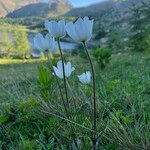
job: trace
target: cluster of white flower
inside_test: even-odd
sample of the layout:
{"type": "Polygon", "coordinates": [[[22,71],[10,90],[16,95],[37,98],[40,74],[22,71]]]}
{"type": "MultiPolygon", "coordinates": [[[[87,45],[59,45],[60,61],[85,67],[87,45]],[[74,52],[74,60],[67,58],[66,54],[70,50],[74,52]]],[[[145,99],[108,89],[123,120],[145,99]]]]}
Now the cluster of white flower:
{"type": "MultiPolygon", "coordinates": [[[[38,33],[34,38],[34,44],[35,48],[41,52],[47,53],[52,52],[53,52],[56,44],[56,41],[54,40],[57,40],[61,38],[66,36],[67,33],[75,42],[79,42],[84,43],[91,39],[93,26],[93,20],[91,20],[87,17],[82,18],[78,18],[78,19],[75,23],[71,22],[66,23],[65,20],[55,21],[45,21],[45,23],[44,24],[49,33],[48,33],[44,38],[42,34],[38,33]]],[[[84,84],[89,84],[91,81],[91,74],[88,70],[85,74],[84,72],[83,74],[78,76],[80,82],[84,84]]],[[[58,61],[57,66],[58,67],[53,66],[55,73],[58,77],[62,79],[63,77],[63,61],[58,61]]],[[[64,67],[65,77],[69,77],[71,74],[75,69],[76,68],[72,67],[70,62],[69,61],[66,65],[64,62],[64,67]]]]}
{"type": "MultiPolygon", "coordinates": [[[[63,79],[63,74],[62,61],[58,61],[57,66],[58,67],[53,66],[55,72],[58,77],[63,79]]],[[[68,77],[72,74],[71,73],[76,69],[73,67],[72,67],[70,62],[66,63],[68,64],[64,64],[65,70],[65,76],[68,77]]]]}
{"type": "MultiPolygon", "coordinates": [[[[44,25],[47,30],[48,30],[48,33],[44,38],[43,35],[39,33],[35,36],[34,41],[34,47],[41,52],[45,53],[47,56],[53,72],[53,75],[55,75],[57,83],[63,103],[64,107],[67,117],[70,117],[68,112],[72,111],[71,110],[71,106],[69,101],[66,78],[70,77],[72,73],[75,69],[71,64],[70,62],[65,63],[60,43],[60,39],[64,37],[68,34],[75,42],[82,43],[87,55],[91,68],[91,73],[90,71],[86,71],[86,72],[78,76],[79,81],[83,84],[90,84],[92,78],[93,88],[93,113],[92,130],[96,131],[97,127],[97,111],[96,90],[96,86],[95,73],[94,66],[86,45],[86,42],[91,39],[92,35],[93,24],[93,20],[91,20],[87,17],[83,17],[85,18],[78,18],[76,22],[70,22],[66,23],[65,20],[55,21],[45,21],[44,25]],[[60,53],[61,59],[57,64],[57,67],[53,65],[52,61],[49,57],[48,53],[53,52],[56,44],[57,42],[60,53]],[[63,79],[64,83],[65,99],[64,98],[64,93],[62,93],[61,86],[60,86],[58,78],[63,79]]],[[[96,136],[94,136],[93,148],[94,147],[96,146],[96,136]]]]}

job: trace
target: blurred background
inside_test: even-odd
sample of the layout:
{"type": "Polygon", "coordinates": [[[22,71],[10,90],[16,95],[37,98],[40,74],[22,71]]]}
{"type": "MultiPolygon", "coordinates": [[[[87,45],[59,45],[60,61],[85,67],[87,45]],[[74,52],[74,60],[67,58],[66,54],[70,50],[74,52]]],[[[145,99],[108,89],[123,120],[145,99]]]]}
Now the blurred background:
{"type": "MultiPolygon", "coordinates": [[[[33,37],[38,33],[47,34],[44,24],[44,20],[57,20],[64,19],[67,21],[76,21],[78,17],[88,16],[90,19],[94,19],[93,35],[90,41],[87,42],[87,46],[94,65],[96,76],[96,93],[98,112],[97,114],[98,136],[97,150],[150,150],[150,0],[0,0],[0,150],[51,150],[55,149],[64,150],[90,150],[94,132],[91,132],[92,127],[91,120],[92,89],[90,85],[86,86],[79,83],[77,76],[82,74],[83,72],[90,71],[90,66],[85,52],[81,44],[76,43],[67,36],[61,39],[61,46],[63,50],[65,62],[70,61],[75,70],[67,81],[69,97],[69,102],[71,102],[72,106],[68,113],[72,115],[71,117],[65,116],[62,100],[59,94],[55,79],[51,71],[50,66],[43,53],[39,53],[33,44],[33,37]],[[60,115],[60,117],[54,117],[52,113],[60,115]],[[60,120],[62,117],[65,117],[69,119],[60,120]],[[79,127],[75,125],[76,123],[80,123],[79,127]],[[84,130],[88,127],[91,130],[84,130]],[[72,120],[75,123],[71,125],[72,120]],[[82,125],[86,127],[81,128],[82,125]]],[[[50,55],[53,65],[57,65],[57,61],[61,59],[56,47],[56,52],[50,55]]],[[[63,80],[59,79],[61,86],[64,95],[63,80]]]]}
{"type": "MultiPolygon", "coordinates": [[[[150,4],[149,0],[14,0],[0,0],[0,57],[2,58],[6,57],[17,58],[22,58],[37,57],[32,55],[32,51],[34,50],[33,43],[33,38],[36,33],[39,32],[46,34],[46,32],[43,25],[45,20],[57,19],[58,20],[63,18],[69,21],[75,21],[77,17],[89,16],[91,18],[95,20],[91,47],[109,47],[115,52],[125,51],[129,50],[138,51],[144,51],[149,49],[150,40],[149,30],[150,32],[150,4]]],[[[67,36],[63,41],[62,44],[63,49],[70,52],[76,49],[77,45],[72,42],[67,36]]]]}

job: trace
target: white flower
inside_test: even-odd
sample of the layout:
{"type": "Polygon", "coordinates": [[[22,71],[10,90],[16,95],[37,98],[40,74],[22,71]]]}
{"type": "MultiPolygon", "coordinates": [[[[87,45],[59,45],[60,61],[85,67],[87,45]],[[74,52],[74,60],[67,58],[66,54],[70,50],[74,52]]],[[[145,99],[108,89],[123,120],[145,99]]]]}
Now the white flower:
{"type": "MultiPolygon", "coordinates": [[[[58,67],[53,66],[55,72],[58,77],[62,79],[63,77],[63,72],[62,61],[58,61],[57,66],[58,67]]],[[[66,75],[64,76],[69,77],[71,74],[75,69],[76,68],[72,67],[70,62],[69,61],[66,65],[64,62],[65,74],[66,75]]]]}
{"type": "Polygon", "coordinates": [[[92,35],[93,23],[94,20],[89,20],[89,18],[88,17],[84,17],[82,20],[82,18],[78,18],[78,19],[74,24],[71,22],[67,23],[66,26],[66,30],[68,34],[74,41],[79,42],[85,42],[91,39],[92,35]]]}
{"type": "Polygon", "coordinates": [[[65,36],[66,35],[65,24],[65,20],[61,20],[57,22],[58,21],[47,21],[49,20],[45,21],[44,26],[45,24],[45,27],[48,31],[52,37],[56,38],[60,38],[65,36]]]}
{"type": "Polygon", "coordinates": [[[83,74],[78,76],[80,82],[82,82],[84,84],[89,84],[91,81],[91,73],[88,71],[84,73],[83,74]]]}
{"type": "Polygon", "coordinates": [[[55,44],[54,38],[50,37],[50,36],[48,33],[45,37],[45,39],[42,34],[39,33],[35,35],[37,36],[34,37],[34,46],[37,50],[45,52],[45,51],[52,52],[54,50],[55,46],[56,42],[55,44]]]}

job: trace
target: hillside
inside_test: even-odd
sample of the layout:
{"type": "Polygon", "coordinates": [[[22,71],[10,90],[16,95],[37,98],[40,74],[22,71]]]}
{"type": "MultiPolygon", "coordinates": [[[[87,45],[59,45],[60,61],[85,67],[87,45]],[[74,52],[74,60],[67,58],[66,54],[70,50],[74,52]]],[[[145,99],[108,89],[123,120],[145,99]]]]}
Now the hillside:
{"type": "Polygon", "coordinates": [[[44,3],[40,2],[41,3],[35,3],[27,5],[8,14],[6,17],[15,18],[32,17],[34,17],[39,16],[37,17],[44,16],[49,16],[62,14],[67,12],[73,7],[65,0],[53,0],[48,3],[44,3]]]}
{"type": "Polygon", "coordinates": [[[128,10],[134,5],[132,4],[136,4],[136,6],[137,6],[144,2],[149,2],[149,0],[106,0],[108,1],[101,2],[91,5],[87,7],[85,7],[75,8],[71,10],[64,15],[69,16],[87,16],[85,15],[90,16],[102,16],[104,14],[108,14],[109,12],[109,16],[113,15],[115,11],[115,15],[116,14],[120,13],[119,14],[123,13],[124,16],[126,16],[126,11],[130,11],[128,10]]]}
{"type": "Polygon", "coordinates": [[[105,1],[107,2],[102,2],[91,5],[87,7],[85,7],[75,8],[71,10],[67,13],[64,15],[69,16],[88,16],[86,15],[91,16],[97,16],[101,15],[102,12],[108,12],[106,11],[111,10],[114,3],[113,1],[105,1]]]}
{"type": "Polygon", "coordinates": [[[41,1],[39,0],[0,0],[0,17],[4,17],[6,15],[10,12],[22,7],[23,6],[30,4],[36,3],[41,1]]]}
{"type": "Polygon", "coordinates": [[[96,23],[96,30],[103,27],[105,30],[113,28],[127,30],[125,29],[129,27],[128,26],[129,21],[132,17],[133,13],[132,9],[135,7],[135,8],[139,8],[145,3],[146,6],[150,1],[148,0],[106,0],[108,1],[101,2],[88,6],[89,7],[74,8],[65,14],[65,16],[72,17],[77,17],[90,16],[95,19],[96,23]]]}

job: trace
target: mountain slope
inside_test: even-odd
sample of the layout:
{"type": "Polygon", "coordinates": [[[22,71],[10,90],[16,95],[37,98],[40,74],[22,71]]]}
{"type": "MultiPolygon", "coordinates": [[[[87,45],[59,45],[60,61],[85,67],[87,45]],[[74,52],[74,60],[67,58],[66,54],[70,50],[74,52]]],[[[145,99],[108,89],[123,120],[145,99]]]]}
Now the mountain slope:
{"type": "Polygon", "coordinates": [[[0,0],[0,17],[4,17],[6,15],[10,12],[15,10],[23,6],[34,3],[40,2],[40,0],[0,0]]]}
{"type": "Polygon", "coordinates": [[[47,3],[40,3],[30,4],[20,8],[21,9],[18,9],[8,14],[6,17],[15,18],[31,17],[42,16],[56,15],[65,13],[71,9],[71,5],[65,0],[54,0],[47,3]]]}
{"type": "Polygon", "coordinates": [[[114,3],[113,1],[104,1],[106,2],[102,2],[95,4],[91,5],[87,7],[85,7],[75,8],[71,10],[67,13],[64,15],[69,16],[97,16],[101,15],[102,12],[105,12],[111,9],[112,9],[112,7],[114,3]]]}
{"type": "Polygon", "coordinates": [[[115,12],[120,13],[124,13],[125,16],[126,14],[125,12],[129,10],[133,5],[134,3],[137,6],[142,3],[145,2],[149,2],[149,0],[106,0],[108,1],[101,2],[91,5],[87,7],[75,8],[71,10],[64,15],[69,16],[94,16],[98,17],[96,16],[101,16],[105,13],[109,13],[111,16],[111,13],[115,11],[115,12]]]}

